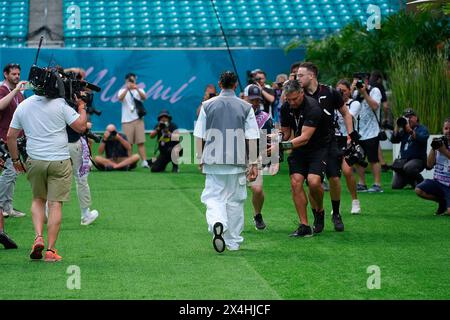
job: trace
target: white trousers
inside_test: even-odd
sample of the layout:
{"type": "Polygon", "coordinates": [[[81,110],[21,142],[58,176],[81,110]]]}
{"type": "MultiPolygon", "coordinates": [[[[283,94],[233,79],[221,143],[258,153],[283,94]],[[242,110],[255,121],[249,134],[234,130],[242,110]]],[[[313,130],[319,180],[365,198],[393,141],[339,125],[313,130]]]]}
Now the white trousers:
{"type": "Polygon", "coordinates": [[[206,218],[208,225],[208,231],[212,233],[215,222],[221,222],[224,227],[224,232],[223,237],[227,246],[233,249],[239,248],[244,239],[241,235],[244,225],[244,205],[247,195],[245,172],[238,174],[206,174],[205,188],[201,196],[201,200],[206,206],[206,218]]]}
{"type": "Polygon", "coordinates": [[[79,170],[82,164],[82,148],[81,141],[79,140],[76,142],[68,144],[69,148],[70,156],[72,160],[73,166],[73,174],[75,178],[77,194],[80,207],[81,210],[91,207],[91,194],[88,182],[88,174],[84,175],[83,177],[79,177],[79,170]]]}

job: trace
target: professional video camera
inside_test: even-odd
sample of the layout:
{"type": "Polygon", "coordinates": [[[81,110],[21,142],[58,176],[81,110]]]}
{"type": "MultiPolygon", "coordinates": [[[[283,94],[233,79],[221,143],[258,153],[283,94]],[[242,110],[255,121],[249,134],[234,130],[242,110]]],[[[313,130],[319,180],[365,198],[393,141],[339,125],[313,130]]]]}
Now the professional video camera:
{"type": "Polygon", "coordinates": [[[30,70],[28,80],[31,84],[35,93],[35,94],[47,97],[52,99],[57,98],[64,98],[68,104],[74,107],[76,106],[75,97],[82,98],[82,94],[80,93],[88,89],[98,92],[102,89],[101,88],[86,81],[78,79],[77,74],[73,72],[65,73],[62,68],[48,67],[41,68],[36,65],[43,39],[41,36],[38,49],[34,63],[30,70]]]}
{"type": "Polygon", "coordinates": [[[349,166],[354,166],[352,165],[357,164],[365,168],[369,165],[368,164],[364,159],[364,152],[360,145],[353,142],[352,141],[350,145],[344,152],[344,159],[349,166]]]}
{"type": "Polygon", "coordinates": [[[432,139],[431,146],[433,150],[437,150],[438,149],[442,146],[445,145],[448,149],[449,143],[447,136],[440,136],[442,137],[437,137],[432,139]]]}

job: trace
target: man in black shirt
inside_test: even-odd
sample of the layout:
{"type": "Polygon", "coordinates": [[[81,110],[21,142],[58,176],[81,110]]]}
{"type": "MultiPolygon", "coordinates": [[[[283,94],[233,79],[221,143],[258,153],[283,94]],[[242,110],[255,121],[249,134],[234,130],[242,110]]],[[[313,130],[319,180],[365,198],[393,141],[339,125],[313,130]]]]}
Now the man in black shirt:
{"type": "Polygon", "coordinates": [[[307,210],[307,205],[308,201],[303,186],[305,179],[308,183],[308,186],[311,199],[314,203],[316,209],[323,211],[323,190],[321,186],[321,182],[326,168],[326,161],[330,137],[327,126],[326,118],[324,113],[315,100],[309,97],[305,96],[302,88],[297,80],[289,80],[283,87],[286,102],[281,109],[281,132],[283,136],[283,140],[289,140],[293,130],[292,145],[292,152],[288,158],[289,171],[293,196],[293,199],[300,222],[299,228],[290,235],[294,237],[309,237],[313,235],[312,228],[308,225],[307,210]]]}
{"type": "Polygon", "coordinates": [[[175,123],[172,122],[172,118],[167,110],[162,110],[158,116],[158,123],[150,134],[151,139],[157,137],[159,154],[156,160],[151,162],[151,172],[161,172],[165,171],[167,165],[172,161],[172,173],[178,173],[179,171],[178,162],[175,156],[182,156],[182,150],[179,142],[179,134],[176,132],[178,128],[175,123]],[[174,148],[178,148],[174,154],[174,158],[172,160],[172,152],[174,148]]]}
{"type": "Polygon", "coordinates": [[[111,124],[107,126],[107,127],[102,140],[99,145],[98,150],[99,155],[95,157],[95,161],[100,170],[108,171],[115,170],[120,170],[127,171],[136,168],[137,163],[139,160],[139,155],[135,154],[131,155],[132,149],[131,145],[128,141],[126,135],[117,132],[115,125],[111,124]],[[105,157],[101,155],[105,152],[105,157]]]}
{"type": "MultiPolygon", "coordinates": [[[[328,145],[328,156],[326,160],[326,175],[330,183],[330,194],[332,205],[332,221],[336,231],[344,231],[344,226],[340,212],[340,205],[341,187],[340,182],[342,159],[342,152],[338,149],[337,142],[335,138],[336,121],[334,116],[336,109],[342,114],[346,128],[350,134],[347,138],[347,142],[350,143],[350,135],[356,139],[358,135],[353,129],[352,117],[347,106],[346,106],[340,93],[330,86],[319,84],[317,78],[318,70],[316,66],[309,62],[305,62],[299,65],[297,73],[297,78],[305,92],[305,95],[310,97],[317,101],[324,114],[326,126],[330,137],[328,145]]],[[[314,223],[314,232],[319,233],[323,231],[325,210],[318,210],[319,206],[314,204],[314,198],[310,199],[312,206],[312,210],[315,218],[314,223]]]]}

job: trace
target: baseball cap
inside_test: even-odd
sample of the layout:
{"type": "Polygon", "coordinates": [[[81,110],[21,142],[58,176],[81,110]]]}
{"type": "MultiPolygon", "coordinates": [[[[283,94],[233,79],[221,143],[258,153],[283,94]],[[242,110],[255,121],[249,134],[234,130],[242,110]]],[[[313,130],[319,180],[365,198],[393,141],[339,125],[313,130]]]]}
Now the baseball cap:
{"type": "Polygon", "coordinates": [[[412,108],[408,108],[404,110],[403,115],[403,116],[407,117],[412,116],[417,116],[415,112],[412,108]]]}
{"type": "Polygon", "coordinates": [[[158,120],[158,122],[161,118],[161,117],[165,116],[169,118],[170,121],[172,118],[169,113],[166,109],[162,109],[157,118],[158,120]]]}
{"type": "Polygon", "coordinates": [[[250,85],[248,89],[248,98],[249,100],[258,99],[262,100],[262,96],[261,89],[256,85],[250,85]]]}

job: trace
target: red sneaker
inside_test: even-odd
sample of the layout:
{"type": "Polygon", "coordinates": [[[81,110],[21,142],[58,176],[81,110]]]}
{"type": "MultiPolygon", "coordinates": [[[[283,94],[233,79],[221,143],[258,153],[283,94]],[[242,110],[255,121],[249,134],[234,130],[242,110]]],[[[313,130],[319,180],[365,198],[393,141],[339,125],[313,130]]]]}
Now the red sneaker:
{"type": "Polygon", "coordinates": [[[34,260],[37,260],[42,259],[43,255],[42,256],[42,252],[44,249],[45,245],[44,240],[42,236],[37,236],[32,247],[32,250],[30,254],[30,258],[34,260]]]}
{"type": "Polygon", "coordinates": [[[62,260],[62,257],[57,254],[57,250],[55,249],[47,249],[44,260],[46,262],[57,262],[62,260]]]}

